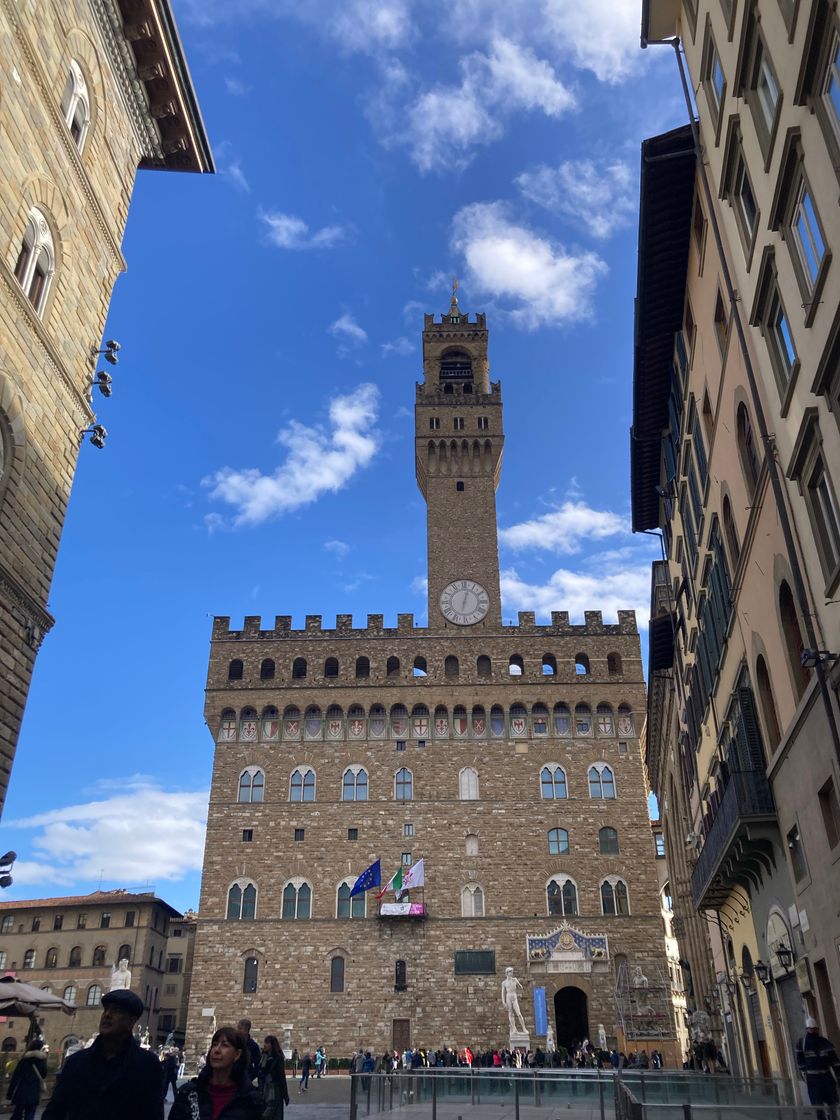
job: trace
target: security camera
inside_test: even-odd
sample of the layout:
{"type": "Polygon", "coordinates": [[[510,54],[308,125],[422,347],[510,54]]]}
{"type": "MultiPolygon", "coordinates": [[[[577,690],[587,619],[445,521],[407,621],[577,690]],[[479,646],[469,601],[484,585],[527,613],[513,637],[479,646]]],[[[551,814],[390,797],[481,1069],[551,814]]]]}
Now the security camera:
{"type": "Polygon", "coordinates": [[[106,438],[108,434],[106,429],[101,425],[94,425],[91,431],[91,437],[90,441],[92,445],[100,449],[104,448],[106,438]]]}

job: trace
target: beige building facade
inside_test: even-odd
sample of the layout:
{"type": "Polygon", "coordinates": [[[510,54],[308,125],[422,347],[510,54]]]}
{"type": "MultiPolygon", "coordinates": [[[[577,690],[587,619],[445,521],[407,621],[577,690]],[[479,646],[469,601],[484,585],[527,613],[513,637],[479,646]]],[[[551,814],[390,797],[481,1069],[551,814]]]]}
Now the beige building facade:
{"type": "MultiPolygon", "coordinates": [[[[40,1030],[52,1053],[63,1055],[70,1046],[90,1040],[98,1031],[102,994],[109,992],[113,971],[123,959],[129,961],[130,988],[143,1000],[144,1008],[136,1033],[147,1032],[151,1045],[163,1042],[168,1032],[160,1023],[167,980],[170,938],[176,929],[185,927],[181,914],[154,894],[112,890],[77,896],[0,903],[0,971],[58,995],[77,1007],[73,1017],[54,1012],[39,1017],[40,1030]]],[[[3,1017],[0,1021],[0,1051],[20,1053],[30,1027],[29,1019],[3,1017]]]]}
{"type": "Polygon", "coordinates": [[[692,906],[708,922],[717,951],[711,1006],[728,1040],[732,1064],[761,1073],[792,1071],[792,1048],[809,1013],[837,1040],[840,991],[840,742],[837,695],[840,566],[838,362],[840,279],[832,259],[840,238],[836,172],[840,115],[837,16],[829,3],[655,3],[644,4],[643,42],[679,39],[678,63],[696,96],[696,138],[687,126],[680,139],[690,168],[671,197],[670,228],[655,204],[657,177],[668,178],[651,160],[666,138],[649,140],[643,149],[642,240],[650,253],[638,276],[642,344],[637,348],[634,429],[634,525],[639,529],[663,528],[668,593],[650,658],[659,659],[656,724],[657,787],[666,828],[672,804],[677,841],[688,853],[692,906]],[[657,243],[664,271],[655,276],[657,243]],[[679,297],[664,292],[665,277],[679,297]]]}
{"type": "Polygon", "coordinates": [[[503,441],[501,384],[489,380],[486,319],[462,313],[454,297],[448,313],[423,324],[424,380],[416,387],[416,472],[429,509],[429,623],[419,627],[411,614],[398,614],[395,626],[373,613],[362,627],[343,614],[329,627],[315,614],[299,629],[284,615],[267,624],[253,616],[235,630],[226,616],[214,620],[205,707],[215,753],[188,1025],[187,1049],[201,1049],[213,1023],[250,1017],[257,1037],[273,1032],[298,1051],[324,1044],[332,1056],[345,1056],[357,1047],[500,1046],[509,1041],[509,1022],[500,997],[504,969],[511,966],[523,986],[520,1002],[533,1046],[546,1041],[536,1034],[535,991],[544,989],[549,1023],[559,1046],[598,1036],[598,1026],[624,1050],[660,1047],[675,1061],[674,1034],[655,861],[639,737],[646,699],[634,613],[620,610],[615,624],[590,611],[581,626],[558,610],[545,626],[523,611],[514,625],[501,625],[495,502],[503,441]],[[398,903],[393,892],[349,897],[355,878],[380,859],[383,888],[395,871],[425,866],[425,884],[398,903]]]}
{"type": "Polygon", "coordinates": [[[196,925],[196,914],[188,910],[183,916],[170,919],[164,966],[165,973],[160,998],[160,1009],[158,1017],[158,1041],[165,1042],[170,1039],[172,1043],[183,1046],[186,1034],[188,1006],[193,965],[196,925]]]}
{"type": "Polygon", "coordinates": [[[50,0],[46,3],[3,1],[0,5],[0,52],[3,74],[0,119],[4,156],[0,168],[0,664],[0,809],[6,790],[36,655],[53,622],[46,605],[80,444],[96,423],[92,385],[102,359],[98,354],[112,289],[125,263],[120,247],[138,167],[209,172],[214,167],[168,0],[50,0]]]}

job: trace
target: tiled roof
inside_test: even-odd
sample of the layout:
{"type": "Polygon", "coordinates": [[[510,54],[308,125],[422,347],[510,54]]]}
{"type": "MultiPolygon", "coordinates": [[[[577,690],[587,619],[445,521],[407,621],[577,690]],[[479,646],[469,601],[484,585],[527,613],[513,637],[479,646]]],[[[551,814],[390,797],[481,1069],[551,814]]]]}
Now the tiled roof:
{"type": "Polygon", "coordinates": [[[0,902],[0,912],[36,908],[85,906],[127,903],[156,902],[165,907],[172,913],[180,916],[180,912],[158,897],[153,892],[135,893],[120,889],[109,891],[96,891],[86,895],[24,900],[6,901],[0,902]]]}

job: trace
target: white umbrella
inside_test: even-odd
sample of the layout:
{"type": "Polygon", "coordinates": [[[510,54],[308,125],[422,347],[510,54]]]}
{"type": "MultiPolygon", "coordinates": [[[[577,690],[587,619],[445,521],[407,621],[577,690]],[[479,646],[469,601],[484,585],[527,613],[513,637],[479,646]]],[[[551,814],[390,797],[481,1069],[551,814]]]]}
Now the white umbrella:
{"type": "Polygon", "coordinates": [[[72,1015],[76,1010],[75,1005],[69,1003],[51,992],[23,982],[9,976],[2,976],[0,980],[0,1012],[9,1016],[29,1016],[36,1012],[55,1010],[59,1010],[72,1015]]]}

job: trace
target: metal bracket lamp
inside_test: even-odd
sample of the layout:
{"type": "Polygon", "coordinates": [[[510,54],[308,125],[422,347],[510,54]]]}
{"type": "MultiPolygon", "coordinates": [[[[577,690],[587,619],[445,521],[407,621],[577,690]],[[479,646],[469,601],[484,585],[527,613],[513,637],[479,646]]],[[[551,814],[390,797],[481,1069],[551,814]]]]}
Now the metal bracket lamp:
{"type": "Polygon", "coordinates": [[[806,669],[813,669],[819,664],[840,659],[840,654],[834,653],[827,650],[821,650],[805,648],[801,650],[800,659],[802,667],[806,669]]]}
{"type": "Polygon", "coordinates": [[[760,959],[754,963],[754,972],[758,979],[762,984],[767,985],[772,978],[771,967],[760,959]]]}
{"type": "Polygon", "coordinates": [[[6,888],[12,885],[13,880],[10,872],[18,854],[13,849],[0,856],[0,888],[6,888]]]}
{"type": "Polygon", "coordinates": [[[790,974],[791,970],[791,965],[793,961],[793,953],[791,949],[788,945],[781,943],[775,950],[776,955],[781,966],[785,971],[786,975],[790,974]]]}
{"type": "Polygon", "coordinates": [[[120,343],[115,340],[107,340],[104,349],[97,349],[95,345],[91,348],[91,357],[94,359],[100,355],[104,356],[105,361],[112,365],[118,364],[118,359],[117,354],[121,348],[120,343]]]}
{"type": "Polygon", "coordinates": [[[101,424],[96,424],[91,427],[81,430],[81,436],[89,434],[91,444],[99,449],[104,448],[106,438],[108,434],[106,429],[101,424]]]}

